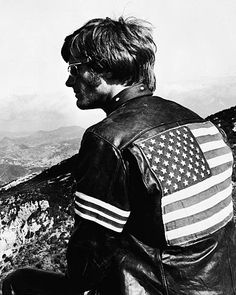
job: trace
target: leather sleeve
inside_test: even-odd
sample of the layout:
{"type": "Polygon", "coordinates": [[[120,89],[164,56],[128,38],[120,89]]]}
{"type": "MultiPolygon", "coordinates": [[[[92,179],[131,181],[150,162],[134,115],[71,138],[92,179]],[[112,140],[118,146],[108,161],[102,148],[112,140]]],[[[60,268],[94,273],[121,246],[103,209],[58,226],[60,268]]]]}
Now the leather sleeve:
{"type": "Polygon", "coordinates": [[[124,163],[118,149],[117,149],[108,142],[91,132],[85,133],[77,159],[74,168],[74,174],[76,181],[75,204],[75,220],[76,218],[75,230],[70,239],[67,252],[68,272],[69,277],[78,282],[81,290],[87,290],[92,288],[99,284],[106,275],[111,265],[112,258],[119,247],[119,237],[129,216],[129,203],[127,189],[127,175],[124,163]]]}
{"type": "Polygon", "coordinates": [[[74,168],[75,168],[74,173],[76,181],[75,204],[75,214],[83,218],[83,219],[91,221],[116,232],[121,232],[128,219],[130,212],[127,186],[128,178],[123,160],[119,150],[101,137],[91,132],[87,132],[84,137],[81,146],[77,162],[74,168]]]}
{"type": "Polygon", "coordinates": [[[120,234],[103,227],[98,224],[81,218],[79,222],[78,222],[70,239],[67,250],[67,274],[75,288],[82,292],[84,291],[96,289],[109,274],[111,272],[112,268],[113,257],[115,257],[119,250],[120,240],[119,238],[120,234]]]}

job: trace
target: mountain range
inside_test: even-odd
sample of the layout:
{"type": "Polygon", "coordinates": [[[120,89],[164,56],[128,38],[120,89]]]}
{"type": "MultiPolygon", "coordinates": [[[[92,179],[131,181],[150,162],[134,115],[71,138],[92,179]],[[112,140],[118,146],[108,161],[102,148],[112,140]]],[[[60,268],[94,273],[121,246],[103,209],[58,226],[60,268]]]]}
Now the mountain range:
{"type": "Polygon", "coordinates": [[[84,129],[78,126],[71,126],[69,127],[63,127],[50,131],[39,131],[27,136],[21,137],[5,137],[0,140],[0,186],[22,177],[31,175],[33,176],[50,167],[75,154],[79,148],[84,129]]]}
{"type": "MultiPolygon", "coordinates": [[[[0,279],[13,269],[25,266],[30,266],[46,270],[61,271],[65,271],[65,253],[68,240],[73,227],[73,194],[75,190],[75,182],[72,176],[71,172],[77,156],[77,152],[73,156],[69,157],[46,169],[33,177],[15,180],[0,188],[0,264],[0,279]]],[[[236,106],[208,117],[212,122],[223,129],[228,139],[236,160],[236,106]]],[[[16,146],[23,145],[33,148],[30,142],[34,142],[37,147],[40,143],[50,146],[51,142],[49,133],[40,132],[29,139],[15,141],[16,146]]],[[[62,137],[58,141],[54,138],[53,143],[60,146],[65,138],[62,134],[61,129],[54,132],[62,137]]],[[[234,186],[233,198],[236,199],[236,167],[234,166],[233,182],[234,186]]],[[[79,140],[80,138],[74,137],[67,140],[79,140]]],[[[10,139],[5,139],[2,144],[7,143],[10,139]]],[[[78,129],[82,136],[83,130],[78,129]]]]}

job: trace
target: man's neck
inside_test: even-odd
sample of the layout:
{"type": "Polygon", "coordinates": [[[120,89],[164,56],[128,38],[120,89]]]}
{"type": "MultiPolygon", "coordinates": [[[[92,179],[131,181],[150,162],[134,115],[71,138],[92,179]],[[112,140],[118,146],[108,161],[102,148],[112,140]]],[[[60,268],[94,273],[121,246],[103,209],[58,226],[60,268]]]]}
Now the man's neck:
{"type": "Polygon", "coordinates": [[[113,84],[115,85],[111,85],[111,99],[114,97],[120,92],[126,88],[128,87],[120,84],[113,84]]]}
{"type": "Polygon", "coordinates": [[[107,98],[106,103],[103,109],[104,110],[106,114],[108,114],[109,106],[111,102],[112,102],[114,97],[119,93],[126,88],[128,87],[120,84],[113,84],[108,86],[110,87],[108,98],[107,96],[107,98]]]}

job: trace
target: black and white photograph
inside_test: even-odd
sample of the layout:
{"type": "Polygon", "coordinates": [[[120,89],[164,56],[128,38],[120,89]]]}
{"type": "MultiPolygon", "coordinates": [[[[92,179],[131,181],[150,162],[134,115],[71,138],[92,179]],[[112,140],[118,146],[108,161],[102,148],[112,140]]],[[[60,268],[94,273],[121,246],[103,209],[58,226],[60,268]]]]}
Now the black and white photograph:
{"type": "Polygon", "coordinates": [[[236,61],[236,0],[99,0],[0,0],[0,271],[0,295],[236,295],[236,288],[236,61]]]}

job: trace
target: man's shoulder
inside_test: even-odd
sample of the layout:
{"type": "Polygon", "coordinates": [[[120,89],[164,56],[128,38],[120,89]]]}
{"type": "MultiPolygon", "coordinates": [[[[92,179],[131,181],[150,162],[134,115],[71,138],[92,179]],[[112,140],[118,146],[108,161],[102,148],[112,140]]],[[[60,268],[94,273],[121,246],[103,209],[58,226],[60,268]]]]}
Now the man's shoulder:
{"type": "Polygon", "coordinates": [[[94,136],[99,138],[101,138],[99,139],[107,142],[113,146],[119,149],[123,149],[122,148],[132,136],[133,133],[134,135],[136,132],[135,128],[132,133],[131,127],[132,121],[133,120],[126,120],[130,118],[126,118],[125,123],[123,122],[121,118],[116,118],[116,120],[114,120],[113,116],[111,116],[92,126],[87,129],[85,133],[85,136],[94,136]]]}
{"type": "Polygon", "coordinates": [[[193,121],[200,118],[198,115],[182,106],[172,101],[164,99],[158,96],[150,96],[131,100],[119,108],[114,111],[103,120],[87,129],[86,134],[93,134],[105,140],[114,146],[120,149],[125,147],[141,134],[160,125],[172,123],[179,122],[182,120],[193,121]]]}
{"type": "Polygon", "coordinates": [[[146,115],[150,113],[151,108],[149,108],[150,100],[150,96],[146,103],[144,98],[140,98],[129,101],[120,107],[116,109],[100,122],[88,128],[86,131],[87,134],[92,134],[101,138],[109,142],[114,146],[121,149],[127,145],[136,135],[144,130],[152,123],[149,117],[146,115]],[[144,113],[144,109],[146,109],[144,113]],[[145,104],[146,106],[142,105],[145,104]]]}

